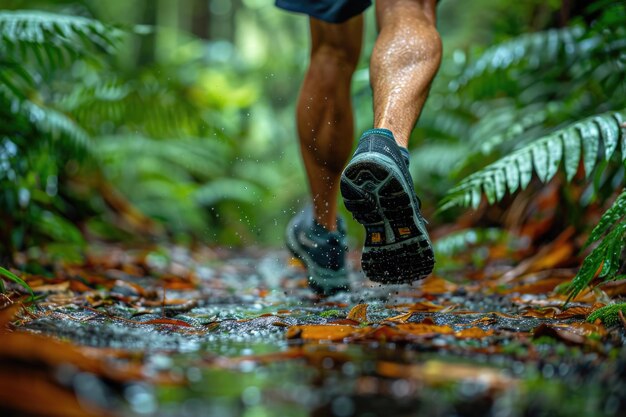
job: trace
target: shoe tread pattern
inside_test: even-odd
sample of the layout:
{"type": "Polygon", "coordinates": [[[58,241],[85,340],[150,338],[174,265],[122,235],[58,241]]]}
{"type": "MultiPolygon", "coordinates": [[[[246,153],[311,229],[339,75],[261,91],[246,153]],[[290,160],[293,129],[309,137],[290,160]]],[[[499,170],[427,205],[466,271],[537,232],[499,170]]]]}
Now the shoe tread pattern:
{"type": "MultiPolygon", "coordinates": [[[[383,283],[404,283],[425,278],[431,273],[434,266],[434,254],[428,238],[416,223],[413,213],[412,200],[394,173],[381,164],[368,160],[350,163],[342,176],[341,191],[346,207],[357,221],[366,228],[366,241],[362,257],[362,269],[370,280],[383,283]],[[390,242],[389,229],[393,234],[393,242],[390,242]]],[[[421,216],[418,210],[417,216],[421,216]]]]}

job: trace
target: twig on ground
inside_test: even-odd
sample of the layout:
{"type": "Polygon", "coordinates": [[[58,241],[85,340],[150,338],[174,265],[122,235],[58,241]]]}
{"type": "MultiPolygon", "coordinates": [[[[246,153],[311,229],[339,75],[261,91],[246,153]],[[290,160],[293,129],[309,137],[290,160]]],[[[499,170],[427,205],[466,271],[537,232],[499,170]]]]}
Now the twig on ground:
{"type": "Polygon", "coordinates": [[[618,310],[618,315],[623,326],[626,330],[626,318],[625,318],[623,313],[622,310],[618,310]]]}

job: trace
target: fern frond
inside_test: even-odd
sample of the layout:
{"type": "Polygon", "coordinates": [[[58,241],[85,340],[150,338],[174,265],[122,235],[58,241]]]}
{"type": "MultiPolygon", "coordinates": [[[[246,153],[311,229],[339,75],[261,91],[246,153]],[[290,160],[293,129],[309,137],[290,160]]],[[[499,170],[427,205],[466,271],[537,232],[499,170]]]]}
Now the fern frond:
{"type": "Polygon", "coordinates": [[[451,233],[438,239],[433,243],[435,252],[439,255],[447,256],[451,256],[466,249],[472,245],[496,242],[506,237],[507,235],[506,231],[498,228],[470,228],[451,233]]]}
{"type": "Polygon", "coordinates": [[[258,201],[263,194],[263,190],[257,185],[246,180],[231,178],[221,178],[210,182],[198,189],[195,194],[195,198],[198,203],[205,206],[210,206],[223,201],[236,201],[244,203],[252,203],[258,201]]]}
{"type": "Polygon", "coordinates": [[[472,81],[484,76],[493,76],[496,72],[508,69],[517,65],[524,64],[533,69],[541,67],[551,66],[555,61],[564,59],[565,63],[570,63],[590,50],[597,46],[598,41],[581,43],[580,39],[584,36],[585,30],[579,26],[560,29],[552,29],[547,31],[525,34],[489,48],[483,52],[479,59],[466,67],[460,77],[449,86],[454,92],[466,86],[472,81]]]}
{"type": "Polygon", "coordinates": [[[595,277],[603,278],[603,281],[614,279],[619,270],[621,265],[620,260],[622,248],[626,242],[626,222],[620,222],[613,229],[591,253],[585,258],[581,267],[577,274],[572,281],[568,288],[569,296],[566,302],[568,302],[587,286],[588,286],[595,277]]]}
{"type": "Polygon", "coordinates": [[[445,176],[461,161],[468,151],[468,147],[464,142],[451,143],[442,142],[438,143],[428,143],[411,152],[411,159],[410,170],[413,178],[425,178],[429,175],[436,175],[445,176]]]}
{"type": "Polygon", "coordinates": [[[48,107],[41,106],[29,101],[24,101],[19,104],[19,112],[27,118],[29,122],[36,127],[38,131],[49,136],[56,145],[76,156],[83,156],[91,154],[91,140],[88,134],[66,114],[48,107]]]}
{"type": "Polygon", "coordinates": [[[185,90],[175,85],[170,86],[148,81],[133,81],[127,82],[115,80],[92,86],[79,86],[70,94],[58,100],[60,107],[74,115],[81,125],[90,126],[90,131],[94,134],[102,134],[102,127],[106,126],[110,135],[111,125],[133,132],[138,131],[152,137],[161,138],[200,136],[208,136],[216,130],[212,123],[208,123],[206,115],[211,110],[194,104],[185,94],[185,90]]]}
{"type": "Polygon", "coordinates": [[[134,168],[141,167],[142,161],[152,160],[157,170],[165,175],[169,174],[163,167],[170,164],[186,171],[202,180],[213,178],[224,174],[228,162],[232,156],[231,148],[226,144],[216,139],[189,138],[173,140],[157,140],[140,136],[129,136],[121,135],[117,136],[99,137],[95,144],[96,150],[101,159],[110,166],[118,164],[131,163],[134,168]]]}
{"type": "Polygon", "coordinates": [[[480,204],[482,192],[484,192],[490,204],[500,201],[507,192],[512,193],[527,186],[534,172],[542,182],[547,182],[554,176],[562,162],[569,182],[578,171],[581,155],[585,172],[589,177],[600,156],[599,149],[604,147],[604,158],[610,158],[616,150],[620,142],[622,159],[626,158],[626,129],[623,125],[625,116],[619,112],[608,112],[581,120],[540,138],[502,158],[466,178],[450,191],[444,200],[441,211],[456,206],[471,206],[475,208],[480,204]]]}
{"type": "Polygon", "coordinates": [[[618,196],[612,205],[602,216],[598,223],[594,228],[584,246],[586,247],[600,239],[614,224],[625,216],[626,216],[626,189],[618,196]]]}
{"type": "Polygon", "coordinates": [[[48,70],[57,68],[69,62],[70,58],[82,55],[85,48],[97,47],[108,52],[112,51],[120,38],[121,31],[117,28],[89,18],[63,15],[39,11],[1,11],[0,16],[0,54],[4,59],[16,62],[21,62],[33,57],[41,67],[48,70]]]}

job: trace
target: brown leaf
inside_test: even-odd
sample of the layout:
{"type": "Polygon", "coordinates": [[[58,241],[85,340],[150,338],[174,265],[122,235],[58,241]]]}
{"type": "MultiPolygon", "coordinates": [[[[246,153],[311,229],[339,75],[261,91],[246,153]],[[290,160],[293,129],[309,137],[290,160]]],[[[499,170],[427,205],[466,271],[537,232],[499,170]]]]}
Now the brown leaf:
{"type": "Polygon", "coordinates": [[[360,323],[368,321],[367,320],[367,311],[368,305],[366,304],[358,304],[351,309],[346,318],[350,320],[353,320],[360,323]]]}
{"type": "Polygon", "coordinates": [[[541,309],[528,309],[522,313],[523,318],[524,317],[543,318],[541,319],[550,318],[555,318],[558,313],[559,313],[559,309],[555,307],[548,307],[541,309]]]}
{"type": "Polygon", "coordinates": [[[142,322],[138,322],[142,324],[159,325],[170,325],[184,327],[194,327],[188,323],[184,321],[175,319],[167,318],[160,318],[158,319],[154,319],[142,322]]]}
{"type": "Polygon", "coordinates": [[[602,303],[597,303],[592,306],[579,306],[571,307],[561,312],[554,317],[560,319],[566,319],[576,317],[586,317],[594,311],[605,305],[602,303]]]}
{"type": "Polygon", "coordinates": [[[536,339],[540,337],[549,337],[554,339],[559,340],[569,345],[583,345],[587,339],[585,337],[571,332],[563,329],[559,329],[550,325],[542,324],[533,330],[533,338],[536,339]]]}

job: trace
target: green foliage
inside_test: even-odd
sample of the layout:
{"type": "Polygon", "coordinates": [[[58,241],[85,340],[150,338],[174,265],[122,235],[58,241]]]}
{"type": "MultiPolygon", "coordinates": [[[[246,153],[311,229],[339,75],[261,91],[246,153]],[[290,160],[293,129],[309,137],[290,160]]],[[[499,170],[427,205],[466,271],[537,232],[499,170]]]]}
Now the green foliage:
{"type": "Polygon", "coordinates": [[[457,231],[449,234],[439,239],[434,242],[434,251],[440,256],[452,256],[466,249],[470,246],[497,242],[506,238],[506,232],[498,228],[487,228],[485,229],[475,228],[457,231]]]}
{"type": "MultiPolygon", "coordinates": [[[[519,189],[525,189],[535,172],[542,182],[550,181],[558,170],[562,162],[568,180],[572,179],[578,170],[582,155],[583,165],[588,178],[596,165],[598,159],[603,158],[610,159],[620,143],[622,150],[626,149],[626,130],[623,126],[625,117],[620,112],[607,112],[564,127],[538,139],[491,164],[466,178],[449,192],[442,209],[446,209],[457,205],[479,207],[483,190],[490,205],[500,200],[505,196],[507,191],[512,194],[519,189]],[[605,150],[601,155],[600,149],[605,150]]],[[[626,159],[626,152],[622,152],[622,159],[626,159]]]]}
{"type": "Polygon", "coordinates": [[[595,322],[598,318],[606,325],[614,325],[618,324],[620,320],[618,314],[619,311],[626,315],[626,303],[618,303],[614,304],[611,304],[600,308],[591,313],[587,319],[588,322],[595,322]]]}
{"type": "Polygon", "coordinates": [[[98,48],[107,52],[113,51],[121,34],[119,30],[95,20],[83,17],[62,15],[39,11],[1,11],[0,16],[0,32],[2,40],[0,47],[0,56],[15,63],[35,61],[41,70],[52,72],[70,63],[78,57],[85,55],[85,49],[98,48]]]}
{"type": "Polygon", "coordinates": [[[586,257],[580,269],[567,289],[569,293],[568,302],[584,289],[596,276],[603,281],[616,279],[622,265],[622,251],[626,243],[626,223],[623,219],[626,214],[626,190],[617,197],[613,204],[603,215],[598,224],[591,233],[586,245],[602,239],[598,246],[586,257]]]}
{"type": "Polygon", "coordinates": [[[65,203],[59,199],[59,181],[66,163],[90,156],[91,139],[86,131],[67,114],[56,107],[56,94],[62,90],[57,83],[72,78],[66,69],[78,59],[96,60],[98,51],[111,51],[119,36],[119,30],[92,19],[34,11],[1,11],[0,16],[0,144],[0,215],[8,225],[0,230],[0,252],[4,258],[14,248],[25,247],[41,239],[51,239],[63,242],[76,242],[80,233],[76,227],[59,216],[64,210],[65,203]],[[53,233],[62,222],[64,233],[53,233]]]}
{"type": "Polygon", "coordinates": [[[33,292],[30,286],[26,282],[10,271],[0,266],[0,292],[5,292],[5,288],[2,279],[7,279],[16,283],[24,288],[30,293],[32,298],[34,296],[33,292]]]}

